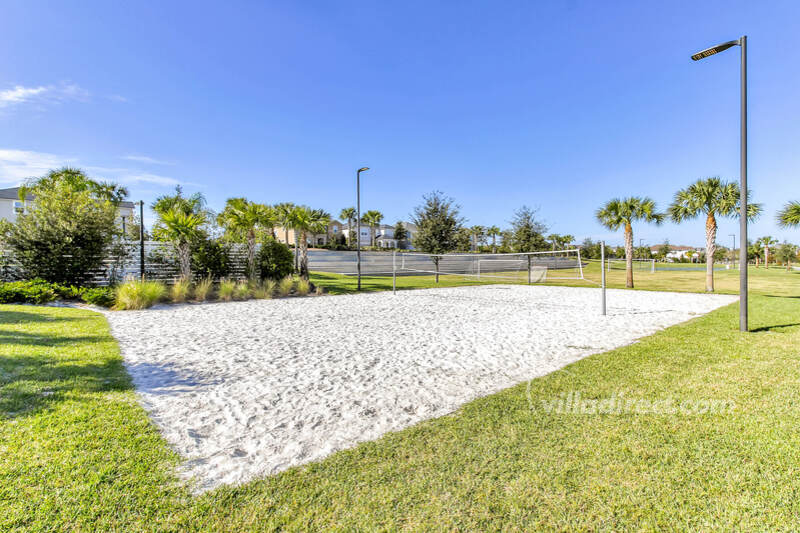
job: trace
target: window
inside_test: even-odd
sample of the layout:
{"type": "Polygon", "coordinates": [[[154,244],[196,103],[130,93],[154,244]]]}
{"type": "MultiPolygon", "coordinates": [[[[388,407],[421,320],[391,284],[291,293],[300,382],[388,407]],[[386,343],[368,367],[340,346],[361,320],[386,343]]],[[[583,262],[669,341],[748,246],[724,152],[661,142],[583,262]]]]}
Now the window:
{"type": "Polygon", "coordinates": [[[338,231],[338,227],[336,226],[332,226],[332,229],[333,233],[337,233],[338,231]]]}
{"type": "Polygon", "coordinates": [[[20,214],[24,213],[25,207],[24,203],[22,201],[16,200],[13,205],[15,213],[20,214]]]}

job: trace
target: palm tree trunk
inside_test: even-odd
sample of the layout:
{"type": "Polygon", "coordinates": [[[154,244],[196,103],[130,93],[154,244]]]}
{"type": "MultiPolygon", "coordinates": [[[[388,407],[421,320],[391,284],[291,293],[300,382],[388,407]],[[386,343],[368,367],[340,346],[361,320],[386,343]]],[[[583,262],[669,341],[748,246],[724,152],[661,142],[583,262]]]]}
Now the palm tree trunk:
{"type": "Polygon", "coordinates": [[[308,267],[308,254],[307,235],[304,230],[301,234],[300,245],[301,255],[299,272],[301,278],[308,280],[309,276],[308,267]]]}
{"type": "Polygon", "coordinates": [[[191,250],[188,242],[178,244],[178,250],[179,266],[182,279],[191,280],[191,250]]]}
{"type": "Polygon", "coordinates": [[[768,269],[769,267],[769,246],[765,246],[765,269],[768,269]]]}
{"type": "Polygon", "coordinates": [[[254,281],[256,277],[255,266],[255,249],[256,243],[255,234],[253,230],[248,233],[247,242],[247,250],[248,254],[247,258],[248,270],[247,275],[250,280],[254,281]]]}
{"type": "Polygon", "coordinates": [[[492,238],[493,239],[492,242],[493,253],[495,253],[497,252],[496,241],[496,235],[493,235],[492,238]]]}
{"type": "Polygon", "coordinates": [[[631,223],[626,223],[625,230],[625,243],[626,265],[626,288],[634,288],[633,269],[633,233],[631,223]]]}
{"type": "Polygon", "coordinates": [[[715,241],[716,241],[717,226],[715,216],[711,213],[707,216],[706,227],[706,292],[714,292],[714,255],[716,247],[715,241]]]}

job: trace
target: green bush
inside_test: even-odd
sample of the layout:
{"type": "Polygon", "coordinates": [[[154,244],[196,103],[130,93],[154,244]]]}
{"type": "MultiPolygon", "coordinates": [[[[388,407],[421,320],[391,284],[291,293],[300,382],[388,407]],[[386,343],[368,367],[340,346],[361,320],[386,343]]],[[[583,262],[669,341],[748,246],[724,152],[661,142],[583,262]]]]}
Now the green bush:
{"type": "Polygon", "coordinates": [[[182,303],[186,301],[190,295],[191,289],[191,282],[185,278],[180,278],[175,280],[174,284],[170,287],[169,292],[172,302],[177,303],[182,303]]]}
{"type": "Polygon", "coordinates": [[[192,273],[199,278],[221,279],[229,275],[230,271],[230,265],[229,246],[225,243],[215,239],[204,238],[196,241],[192,247],[192,273]]]}
{"type": "Polygon", "coordinates": [[[59,297],[58,293],[54,288],[52,284],[40,279],[33,279],[35,280],[8,282],[0,284],[0,303],[28,303],[43,304],[54,300],[59,297]]]}
{"type": "Polygon", "coordinates": [[[109,198],[101,192],[101,186],[75,169],[65,168],[51,173],[26,185],[26,190],[37,197],[24,214],[20,214],[14,223],[2,225],[3,239],[19,262],[26,277],[39,278],[58,283],[82,283],[90,280],[96,271],[102,269],[104,260],[115,237],[120,231],[116,223],[117,206],[123,195],[121,191],[119,197],[109,198]]]}
{"type": "Polygon", "coordinates": [[[294,287],[294,280],[291,276],[287,276],[279,281],[277,287],[277,293],[280,297],[284,297],[289,296],[291,292],[294,287]]]}
{"type": "Polygon", "coordinates": [[[112,307],[115,303],[114,289],[107,287],[97,287],[95,288],[83,288],[79,297],[86,303],[103,307],[112,307]]]}
{"type": "Polygon", "coordinates": [[[115,293],[115,302],[114,309],[121,310],[145,309],[150,307],[165,297],[167,289],[163,283],[152,281],[129,280],[117,287],[115,293]]]}
{"type": "Polygon", "coordinates": [[[291,274],[294,268],[294,260],[292,252],[285,244],[279,242],[272,238],[267,238],[260,248],[257,258],[257,267],[261,280],[266,279],[279,280],[291,274]]]}
{"type": "Polygon", "coordinates": [[[113,290],[106,287],[86,287],[66,286],[48,282],[41,279],[0,283],[0,303],[25,303],[42,304],[57,300],[81,300],[88,303],[105,307],[110,307],[114,302],[113,290]]]}
{"type": "Polygon", "coordinates": [[[309,281],[304,279],[299,279],[296,284],[295,289],[297,295],[302,296],[306,296],[310,291],[311,287],[309,281]]]}
{"type": "Polygon", "coordinates": [[[208,277],[197,282],[195,286],[194,293],[194,299],[197,301],[206,301],[210,297],[213,290],[213,282],[212,278],[208,277]]]}
{"type": "Polygon", "coordinates": [[[233,295],[235,300],[246,300],[250,298],[251,294],[251,289],[246,281],[241,281],[236,284],[233,295]]]}

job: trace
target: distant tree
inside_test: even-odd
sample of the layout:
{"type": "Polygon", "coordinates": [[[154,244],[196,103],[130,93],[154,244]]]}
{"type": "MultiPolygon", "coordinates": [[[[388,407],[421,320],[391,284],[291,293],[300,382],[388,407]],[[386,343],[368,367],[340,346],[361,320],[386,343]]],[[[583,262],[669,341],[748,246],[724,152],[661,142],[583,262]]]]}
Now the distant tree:
{"type": "Polygon", "coordinates": [[[178,257],[181,277],[185,279],[191,279],[191,268],[192,246],[205,236],[205,228],[211,214],[205,209],[205,199],[200,192],[188,197],[183,196],[182,189],[178,186],[174,195],[164,195],[156,199],[151,207],[158,217],[152,232],[154,239],[171,243],[178,257]]]}
{"type": "Polygon", "coordinates": [[[592,239],[587,237],[582,242],[579,247],[580,249],[582,258],[587,259],[601,259],[601,243],[592,241],[592,239]]]}
{"type": "Polygon", "coordinates": [[[655,202],[647,197],[629,197],[621,199],[616,198],[609,201],[596,211],[596,217],[601,224],[612,230],[618,230],[620,226],[624,228],[626,267],[626,285],[629,289],[634,287],[633,270],[633,233],[632,224],[637,221],[644,221],[649,223],[660,224],[665,216],[657,211],[655,202]]]}
{"type": "MultiPolygon", "coordinates": [[[[714,292],[714,272],[713,268],[717,229],[717,216],[728,217],[738,217],[740,198],[740,190],[738,184],[731,182],[724,182],[717,176],[696,181],[688,187],[677,192],[668,210],[670,216],[673,222],[680,223],[689,219],[693,219],[702,214],[706,214],[706,292],[714,292]]],[[[761,204],[748,203],[748,219],[755,219],[761,211],[761,204]]]]}
{"type": "Polygon", "coordinates": [[[374,247],[376,238],[376,227],[379,226],[383,219],[383,215],[380,211],[374,210],[369,210],[362,215],[362,222],[370,226],[370,245],[374,247]]]}
{"type": "Polygon", "coordinates": [[[473,250],[477,250],[481,244],[485,242],[486,234],[486,228],[480,225],[474,225],[469,228],[469,230],[471,241],[471,247],[473,250]]]}
{"type": "Polygon", "coordinates": [[[401,220],[395,224],[394,233],[394,238],[398,243],[398,247],[403,248],[408,237],[408,232],[401,220]]]}
{"type": "Polygon", "coordinates": [[[765,268],[769,268],[770,249],[776,244],[778,243],[778,240],[770,236],[763,236],[756,241],[756,245],[764,250],[764,260],[765,268]]]}
{"type": "Polygon", "coordinates": [[[794,245],[787,242],[783,242],[777,249],[776,254],[777,259],[781,262],[785,264],[787,270],[791,270],[792,262],[797,258],[798,250],[797,246],[794,245]]]}
{"type": "Polygon", "coordinates": [[[672,251],[668,240],[666,240],[659,248],[658,253],[657,251],[656,257],[661,260],[666,260],[668,255],[672,251]]]}
{"type": "Polygon", "coordinates": [[[456,242],[455,246],[454,251],[461,252],[468,252],[472,251],[473,241],[473,235],[470,228],[464,227],[460,227],[457,232],[455,239],[456,242]]]}
{"type": "Polygon", "coordinates": [[[492,225],[487,230],[487,235],[492,238],[492,253],[497,253],[497,249],[496,238],[502,234],[500,229],[498,226],[492,225]]]}
{"type": "Polygon", "coordinates": [[[347,222],[348,227],[347,242],[348,245],[352,245],[352,238],[354,234],[353,229],[357,215],[357,210],[353,207],[348,207],[341,210],[339,215],[339,219],[347,222]]]}
{"type": "Polygon", "coordinates": [[[796,201],[793,201],[786,204],[778,213],[778,223],[783,227],[795,227],[800,226],[800,202],[796,201]]]}
{"type": "Polygon", "coordinates": [[[249,201],[245,198],[229,198],[222,212],[217,216],[217,222],[224,228],[226,240],[233,242],[244,242],[247,247],[247,273],[250,280],[255,280],[258,276],[256,265],[256,241],[258,233],[271,232],[274,225],[275,215],[271,208],[265,205],[249,201]]]}
{"type": "Polygon", "coordinates": [[[77,169],[67,167],[52,171],[41,178],[30,180],[21,187],[21,198],[26,198],[28,194],[34,195],[35,199],[24,212],[19,214],[14,224],[6,222],[0,225],[0,238],[13,252],[16,259],[21,265],[25,275],[30,278],[40,278],[53,282],[75,284],[87,282],[102,265],[113,244],[123,234],[116,222],[118,205],[127,192],[124,188],[94,181],[77,169]]]}
{"type": "Polygon", "coordinates": [[[514,252],[530,252],[547,249],[547,243],[543,235],[547,229],[546,225],[536,218],[537,211],[524,205],[515,212],[511,224],[511,246],[514,252]]]}
{"type": "Polygon", "coordinates": [[[308,260],[308,238],[309,234],[315,234],[324,232],[330,221],[331,216],[322,210],[314,209],[304,206],[297,206],[292,211],[290,221],[290,225],[299,236],[300,261],[299,266],[299,274],[304,279],[309,279],[308,260]]]}
{"type": "MultiPolygon", "coordinates": [[[[457,237],[463,221],[459,213],[460,207],[454,203],[453,199],[446,196],[441,191],[435,191],[423,197],[423,203],[415,208],[411,221],[418,227],[414,241],[414,247],[427,254],[443,254],[455,249],[457,245],[457,237]]],[[[436,270],[436,282],[439,282],[439,263],[440,257],[433,255],[432,259],[436,270]]]]}
{"type": "Polygon", "coordinates": [[[295,206],[292,202],[285,202],[279,203],[272,207],[275,217],[275,222],[284,229],[284,242],[289,246],[289,238],[288,234],[289,232],[292,212],[295,206]]]}

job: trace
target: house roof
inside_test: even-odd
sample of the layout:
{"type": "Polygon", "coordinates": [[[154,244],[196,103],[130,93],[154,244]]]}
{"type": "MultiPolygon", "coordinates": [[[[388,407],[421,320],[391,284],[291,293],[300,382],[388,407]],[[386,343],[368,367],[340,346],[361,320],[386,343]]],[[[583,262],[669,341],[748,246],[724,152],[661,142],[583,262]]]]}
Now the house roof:
{"type": "MultiPolygon", "coordinates": [[[[19,200],[19,187],[8,188],[0,189],[0,199],[6,199],[19,200]]],[[[120,202],[120,207],[132,208],[135,206],[135,202],[125,201],[120,202]]],[[[35,197],[31,194],[26,194],[26,201],[33,201],[35,197]]]]}

